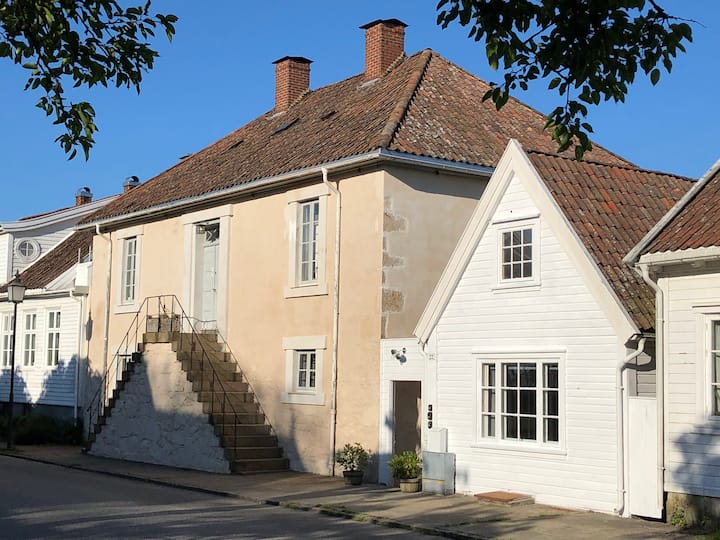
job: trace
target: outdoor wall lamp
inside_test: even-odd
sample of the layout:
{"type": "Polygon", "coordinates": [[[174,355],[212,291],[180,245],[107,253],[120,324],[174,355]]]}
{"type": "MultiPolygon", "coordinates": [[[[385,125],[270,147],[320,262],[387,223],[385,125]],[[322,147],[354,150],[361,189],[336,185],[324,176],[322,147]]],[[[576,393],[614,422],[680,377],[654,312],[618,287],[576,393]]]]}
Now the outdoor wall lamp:
{"type": "Polygon", "coordinates": [[[401,364],[407,361],[406,355],[406,348],[403,347],[401,350],[393,349],[391,349],[391,353],[401,364]]]}
{"type": "Polygon", "coordinates": [[[19,273],[17,270],[14,277],[7,285],[8,298],[14,305],[12,324],[13,329],[12,338],[12,346],[11,363],[9,399],[7,416],[8,420],[7,425],[7,450],[14,450],[13,416],[14,400],[14,375],[15,369],[16,347],[17,311],[17,305],[23,301],[25,295],[26,287],[20,279],[19,273]]]}

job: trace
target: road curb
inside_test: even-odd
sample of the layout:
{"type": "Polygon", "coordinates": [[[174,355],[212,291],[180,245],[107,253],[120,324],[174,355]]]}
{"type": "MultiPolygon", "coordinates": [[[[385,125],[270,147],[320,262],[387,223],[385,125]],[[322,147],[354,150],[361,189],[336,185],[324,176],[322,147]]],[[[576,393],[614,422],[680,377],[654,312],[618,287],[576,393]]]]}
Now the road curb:
{"type": "Polygon", "coordinates": [[[76,464],[57,462],[48,459],[0,451],[0,455],[79,471],[94,473],[168,487],[223,497],[234,498],[259,504],[282,507],[288,509],[303,511],[310,511],[325,515],[392,528],[402,529],[423,534],[459,540],[487,540],[486,537],[441,529],[411,524],[379,516],[351,510],[347,508],[329,504],[313,505],[292,501],[285,501],[277,499],[261,499],[224,491],[195,486],[102,469],[94,468],[76,464]]]}

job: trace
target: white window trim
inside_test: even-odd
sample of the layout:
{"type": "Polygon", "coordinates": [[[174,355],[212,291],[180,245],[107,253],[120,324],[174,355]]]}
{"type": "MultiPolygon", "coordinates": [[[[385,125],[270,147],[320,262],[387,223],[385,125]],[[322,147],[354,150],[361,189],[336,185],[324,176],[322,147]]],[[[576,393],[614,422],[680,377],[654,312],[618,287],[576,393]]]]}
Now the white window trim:
{"type": "Polygon", "coordinates": [[[21,341],[22,339],[22,355],[20,363],[26,368],[33,368],[38,367],[38,358],[42,358],[42,351],[39,346],[41,341],[38,337],[38,318],[39,313],[33,309],[29,311],[23,311],[21,316],[23,323],[21,341]],[[25,357],[28,350],[26,346],[26,336],[28,332],[27,324],[27,317],[35,314],[35,328],[31,330],[35,337],[34,350],[33,348],[34,356],[33,364],[25,364],[25,357]]]}
{"type": "Polygon", "coordinates": [[[184,240],[184,249],[183,254],[184,260],[183,285],[181,302],[184,308],[191,314],[195,314],[195,263],[194,256],[196,249],[196,228],[199,224],[217,220],[220,225],[220,239],[218,259],[217,279],[218,293],[216,301],[216,319],[218,331],[223,335],[227,335],[227,321],[229,270],[229,256],[231,220],[233,216],[233,205],[229,204],[183,215],[182,219],[184,240]]]}
{"type": "Polygon", "coordinates": [[[491,290],[499,292],[520,289],[535,288],[539,288],[541,284],[541,231],[539,219],[537,217],[512,220],[508,219],[497,220],[493,222],[493,228],[495,232],[496,244],[496,258],[495,270],[496,274],[495,285],[491,290]],[[503,245],[502,236],[504,232],[528,228],[532,229],[532,278],[527,278],[502,280],[503,245]]]}
{"type": "Polygon", "coordinates": [[[326,245],[327,231],[327,202],[330,191],[324,184],[318,184],[295,190],[287,193],[286,221],[287,225],[288,253],[288,284],[284,291],[285,298],[291,298],[309,296],[328,295],[328,289],[326,278],[327,249],[326,245]],[[318,273],[316,282],[308,284],[298,284],[297,239],[297,229],[299,209],[300,204],[317,198],[319,205],[318,232],[317,245],[318,273]]]}
{"type": "Polygon", "coordinates": [[[117,260],[115,264],[117,278],[116,291],[116,299],[113,309],[113,313],[134,313],[138,311],[142,295],[140,294],[141,278],[142,238],[145,227],[141,225],[120,230],[116,233],[116,244],[115,248],[118,252],[117,260]],[[133,237],[136,238],[135,282],[135,301],[123,303],[123,280],[124,246],[125,240],[133,237]]]}
{"type": "Polygon", "coordinates": [[[712,416],[712,394],[710,390],[710,381],[712,377],[712,368],[710,352],[712,337],[711,330],[713,321],[720,321],[720,303],[712,303],[693,305],[691,309],[695,312],[697,321],[696,332],[696,364],[695,368],[696,374],[696,421],[691,430],[694,433],[720,435],[720,416],[712,416]]]}
{"type": "Polygon", "coordinates": [[[12,334],[13,336],[12,326],[16,323],[13,320],[13,311],[8,312],[3,312],[0,316],[0,366],[2,369],[9,368],[12,362],[12,357],[14,345],[12,342],[12,334]],[[10,326],[6,331],[4,327],[4,321],[7,316],[10,326]],[[8,339],[8,348],[5,350],[4,343],[6,335],[8,339]],[[7,351],[7,362],[5,359],[6,353],[7,351]]]}
{"type": "MultiPolygon", "coordinates": [[[[469,445],[474,448],[492,449],[500,451],[523,452],[542,454],[567,455],[565,388],[565,359],[566,353],[564,349],[532,350],[534,351],[522,350],[513,351],[503,350],[493,351],[473,349],[472,354],[475,363],[474,390],[475,400],[473,410],[473,442],[469,445]],[[540,441],[526,441],[502,439],[501,434],[501,427],[498,421],[495,437],[483,437],[481,422],[482,392],[481,387],[482,365],[491,361],[500,364],[504,362],[558,363],[558,412],[559,424],[558,429],[559,439],[558,443],[547,443],[540,441]]],[[[496,377],[500,380],[502,370],[497,370],[496,377]]],[[[542,407],[542,399],[538,397],[538,406],[542,407]]],[[[501,386],[498,381],[497,388],[501,386]]]]}
{"type": "Polygon", "coordinates": [[[282,345],[285,355],[285,391],[281,395],[281,402],[290,404],[325,405],[325,398],[323,390],[323,380],[324,355],[327,340],[325,336],[296,336],[283,338],[282,345]],[[296,391],[295,386],[295,352],[301,350],[314,350],[316,354],[316,391],[296,391]]]}
{"type": "Polygon", "coordinates": [[[63,325],[66,315],[60,307],[53,307],[51,308],[46,308],[44,312],[42,324],[43,339],[42,360],[42,366],[48,370],[52,370],[63,363],[61,342],[63,333],[63,325]],[[58,357],[58,364],[48,364],[48,354],[50,349],[49,344],[49,336],[50,332],[58,334],[58,341],[57,345],[58,357]],[[49,324],[49,315],[54,312],[60,314],[60,326],[58,326],[51,328],[49,324]]]}

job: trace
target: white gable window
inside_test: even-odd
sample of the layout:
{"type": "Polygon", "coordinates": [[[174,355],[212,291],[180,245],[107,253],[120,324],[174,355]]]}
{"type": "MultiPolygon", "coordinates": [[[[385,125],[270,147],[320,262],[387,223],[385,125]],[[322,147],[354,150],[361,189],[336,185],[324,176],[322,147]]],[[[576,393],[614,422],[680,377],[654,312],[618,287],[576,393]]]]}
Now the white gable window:
{"type": "Polygon", "coordinates": [[[289,259],[288,285],[285,290],[285,297],[321,295],[327,294],[327,285],[325,281],[326,225],[326,209],[329,192],[324,183],[288,192],[288,207],[287,211],[289,259]]]}
{"type": "Polygon", "coordinates": [[[527,220],[520,222],[508,222],[498,225],[498,289],[531,286],[540,285],[539,232],[537,220],[527,220]]]}
{"type": "Polygon", "coordinates": [[[121,304],[128,304],[134,303],[136,298],[136,283],[137,261],[137,237],[131,237],[123,240],[121,287],[121,304]]]}
{"type": "Polygon", "coordinates": [[[52,367],[58,365],[60,354],[60,335],[61,313],[60,311],[48,311],[47,330],[47,365],[52,367]]]}
{"type": "Polygon", "coordinates": [[[326,336],[299,336],[283,338],[283,348],[285,352],[286,367],[285,380],[285,391],[282,395],[281,401],[288,403],[312,405],[324,405],[324,395],[322,386],[323,360],[326,343],[326,336]]]}
{"type": "Polygon", "coordinates": [[[14,318],[12,314],[8,313],[2,315],[2,367],[8,367],[11,365],[13,350],[13,343],[12,343],[14,323],[14,318]]]}
{"type": "Polygon", "coordinates": [[[23,362],[24,366],[35,366],[36,346],[36,339],[37,317],[36,313],[26,313],[24,319],[24,337],[23,362]]]}
{"type": "Polygon", "coordinates": [[[20,261],[26,263],[34,261],[39,257],[41,250],[40,244],[35,239],[23,239],[18,242],[16,246],[16,255],[20,261]]]}
{"type": "Polygon", "coordinates": [[[562,444],[562,430],[563,418],[562,411],[561,360],[556,356],[519,354],[514,359],[512,354],[503,353],[499,355],[484,355],[479,359],[478,404],[478,441],[506,444],[527,444],[559,448],[562,444]]]}

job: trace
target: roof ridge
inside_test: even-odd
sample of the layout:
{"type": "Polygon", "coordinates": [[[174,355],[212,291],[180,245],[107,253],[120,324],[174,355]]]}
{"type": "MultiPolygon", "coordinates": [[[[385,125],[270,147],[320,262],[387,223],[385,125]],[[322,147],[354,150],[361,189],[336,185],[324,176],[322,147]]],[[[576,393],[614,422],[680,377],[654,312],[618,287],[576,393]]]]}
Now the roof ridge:
{"type": "Polygon", "coordinates": [[[539,150],[527,148],[523,149],[529,154],[537,154],[579,163],[583,162],[598,165],[610,167],[614,167],[627,170],[669,176],[688,181],[695,182],[695,178],[685,176],[679,174],[640,167],[631,163],[625,164],[604,162],[596,159],[584,159],[579,161],[573,156],[567,156],[555,153],[539,150]]]}
{"type": "Polygon", "coordinates": [[[390,114],[387,122],[371,147],[376,148],[387,148],[395,135],[406,114],[412,100],[425,74],[433,53],[432,49],[424,49],[419,55],[421,59],[421,66],[417,69],[417,73],[408,80],[403,93],[390,114]]]}

